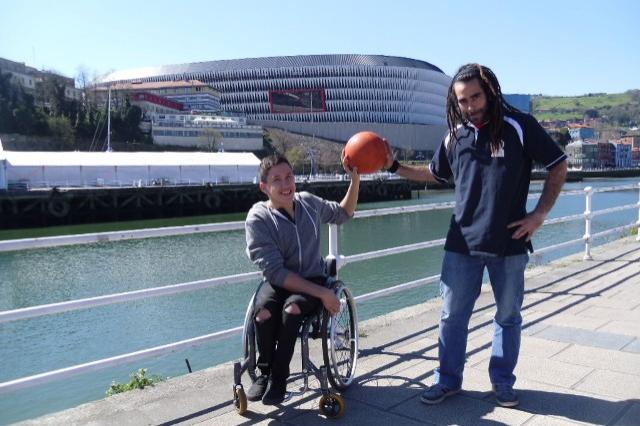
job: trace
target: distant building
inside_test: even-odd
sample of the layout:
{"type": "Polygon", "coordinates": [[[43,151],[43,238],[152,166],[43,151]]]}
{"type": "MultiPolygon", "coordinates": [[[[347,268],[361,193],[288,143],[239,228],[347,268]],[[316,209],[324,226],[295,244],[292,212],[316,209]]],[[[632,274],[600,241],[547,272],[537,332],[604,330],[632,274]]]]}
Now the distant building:
{"type": "Polygon", "coordinates": [[[618,143],[630,145],[633,149],[640,149],[640,135],[634,135],[629,135],[622,137],[618,139],[618,143]]]}
{"type": "Polygon", "coordinates": [[[106,86],[101,86],[97,88],[103,101],[106,101],[106,95],[110,87],[112,94],[112,98],[122,99],[128,97],[131,102],[138,102],[144,113],[173,113],[177,111],[188,112],[218,112],[222,110],[220,102],[221,93],[209,85],[198,80],[178,80],[174,81],[141,82],[135,81],[128,83],[119,83],[106,86]]]}
{"type": "Polygon", "coordinates": [[[82,96],[82,90],[75,88],[75,80],[71,78],[55,73],[47,71],[41,71],[35,68],[27,66],[23,63],[8,60],[4,58],[0,58],[0,71],[4,73],[8,73],[12,74],[12,81],[16,84],[21,86],[28,94],[35,95],[37,83],[41,83],[50,78],[54,78],[62,83],[65,87],[65,97],[69,100],[81,100],[82,96]]]}
{"type": "Polygon", "coordinates": [[[213,116],[209,115],[171,114],[154,114],[152,121],[152,135],[155,144],[164,145],[191,146],[198,147],[212,151],[254,151],[263,149],[263,130],[262,126],[247,125],[245,117],[213,116]]]}
{"type": "Polygon", "coordinates": [[[627,168],[632,167],[632,150],[631,145],[627,144],[617,143],[612,143],[615,147],[615,167],[620,168],[627,168]]]}
{"type": "Polygon", "coordinates": [[[565,152],[568,158],[569,167],[580,169],[590,169],[598,167],[599,162],[598,158],[599,154],[599,149],[597,143],[579,140],[566,145],[565,152]]]}
{"type": "Polygon", "coordinates": [[[572,140],[577,141],[579,140],[594,139],[596,138],[596,133],[594,128],[589,127],[582,125],[571,124],[569,127],[569,133],[572,140]]]}
{"type": "Polygon", "coordinates": [[[613,143],[607,142],[597,142],[598,152],[598,156],[597,167],[602,168],[611,168],[615,167],[615,147],[613,143]]]}
{"type": "Polygon", "coordinates": [[[504,94],[503,96],[508,103],[523,112],[530,113],[532,109],[531,104],[532,106],[532,96],[525,94],[504,94]]]}
{"type": "Polygon", "coordinates": [[[631,155],[632,159],[632,167],[640,167],[640,148],[633,148],[632,151],[631,155]]]}

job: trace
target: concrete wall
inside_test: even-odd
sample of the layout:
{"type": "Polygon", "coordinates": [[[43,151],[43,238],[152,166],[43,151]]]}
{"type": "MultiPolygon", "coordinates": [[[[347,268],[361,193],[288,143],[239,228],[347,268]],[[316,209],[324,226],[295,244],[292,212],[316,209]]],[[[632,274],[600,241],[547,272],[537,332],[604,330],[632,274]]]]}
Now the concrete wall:
{"type": "Polygon", "coordinates": [[[265,127],[278,128],[297,133],[308,135],[314,135],[321,138],[342,142],[346,142],[354,133],[366,130],[373,131],[388,140],[393,147],[402,148],[410,148],[414,150],[428,150],[435,151],[442,141],[447,130],[446,125],[426,125],[404,124],[374,123],[309,123],[256,120],[249,120],[250,124],[256,124],[265,127]]]}

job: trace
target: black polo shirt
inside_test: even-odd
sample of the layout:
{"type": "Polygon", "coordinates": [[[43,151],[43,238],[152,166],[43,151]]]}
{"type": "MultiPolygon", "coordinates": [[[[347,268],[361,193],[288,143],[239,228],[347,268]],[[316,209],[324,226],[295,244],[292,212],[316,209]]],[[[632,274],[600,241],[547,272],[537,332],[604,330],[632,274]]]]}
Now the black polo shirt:
{"type": "Polygon", "coordinates": [[[452,176],[455,184],[455,206],[445,245],[445,250],[474,255],[506,256],[525,253],[531,246],[524,239],[515,240],[510,237],[515,228],[507,229],[507,224],[523,218],[526,214],[526,205],[533,161],[543,164],[549,171],[567,157],[535,119],[530,115],[523,113],[509,113],[505,115],[502,136],[503,148],[496,153],[491,153],[491,133],[488,125],[478,129],[470,123],[458,126],[456,131],[457,139],[455,143],[448,135],[437,150],[429,167],[434,177],[444,183],[452,176]]]}

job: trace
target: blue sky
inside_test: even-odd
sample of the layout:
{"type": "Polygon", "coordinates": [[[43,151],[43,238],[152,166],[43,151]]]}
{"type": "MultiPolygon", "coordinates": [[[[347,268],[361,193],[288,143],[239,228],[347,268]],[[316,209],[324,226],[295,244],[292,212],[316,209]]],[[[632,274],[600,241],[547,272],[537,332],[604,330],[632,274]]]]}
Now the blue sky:
{"type": "Polygon", "coordinates": [[[40,68],[52,69],[74,78],[83,67],[92,76],[115,70],[159,65],[266,56],[344,53],[376,54],[407,57],[431,62],[450,76],[465,62],[479,62],[489,66],[496,72],[505,93],[523,93],[557,95],[576,95],[599,92],[615,93],[640,88],[640,0],[594,1],[590,0],[470,1],[357,0],[283,1],[271,0],[217,1],[93,1],[61,1],[0,0],[2,23],[0,27],[0,56],[40,68]]]}

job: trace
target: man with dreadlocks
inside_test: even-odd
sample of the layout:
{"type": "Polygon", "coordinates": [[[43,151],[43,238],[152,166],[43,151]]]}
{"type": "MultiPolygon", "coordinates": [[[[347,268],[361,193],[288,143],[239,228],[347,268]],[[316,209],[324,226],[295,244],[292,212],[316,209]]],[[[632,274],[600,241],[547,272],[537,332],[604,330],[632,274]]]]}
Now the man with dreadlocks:
{"type": "Polygon", "coordinates": [[[421,394],[421,401],[427,404],[436,404],[461,391],[469,322],[475,302],[480,293],[485,267],[488,271],[497,308],[494,320],[494,332],[489,372],[497,402],[502,406],[512,407],[520,403],[513,387],[515,379],[514,371],[519,354],[524,286],[524,272],[528,257],[527,251],[532,251],[531,238],[553,206],[565,180],[567,168],[565,155],[535,119],[508,104],[503,97],[497,78],[489,68],[478,64],[468,64],[461,67],[453,78],[448,91],[447,106],[448,132],[428,168],[405,166],[394,160],[388,145],[386,169],[410,180],[447,182],[451,177],[455,185],[455,206],[446,240],[440,285],[443,302],[439,332],[439,367],[434,371],[435,383],[421,394]],[[526,204],[533,161],[546,165],[548,173],[541,196],[534,210],[527,214],[526,204]]]}

